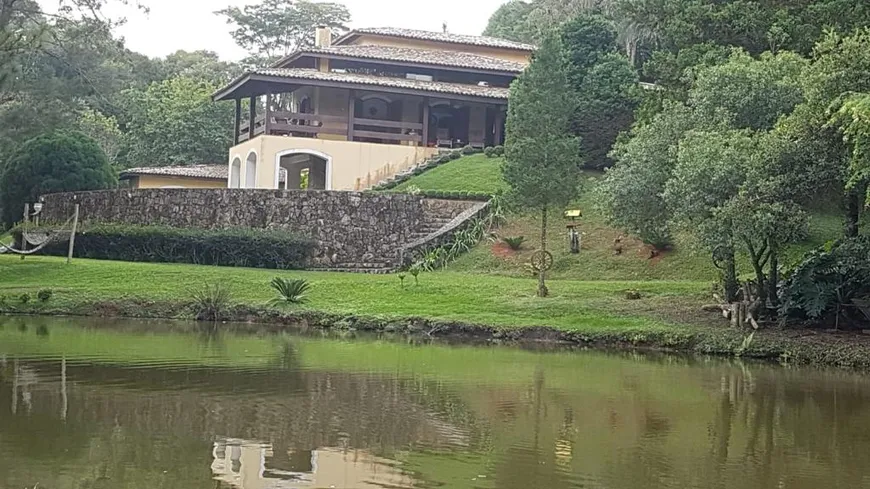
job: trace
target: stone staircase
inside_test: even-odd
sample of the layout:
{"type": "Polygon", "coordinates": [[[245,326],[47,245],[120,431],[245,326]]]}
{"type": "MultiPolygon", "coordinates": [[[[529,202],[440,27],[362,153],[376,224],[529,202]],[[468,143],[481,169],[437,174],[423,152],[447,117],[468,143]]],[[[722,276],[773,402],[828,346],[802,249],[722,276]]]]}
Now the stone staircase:
{"type": "Polygon", "coordinates": [[[423,221],[409,236],[404,246],[397,250],[395,256],[376,256],[364,257],[363,261],[346,263],[342,262],[311,268],[313,270],[354,273],[384,274],[393,272],[401,268],[403,260],[407,261],[407,257],[412,256],[414,252],[432,245],[439,244],[449,239],[456,230],[461,229],[462,225],[477,217],[487,204],[479,202],[460,202],[455,202],[427,199],[427,206],[423,221]]]}

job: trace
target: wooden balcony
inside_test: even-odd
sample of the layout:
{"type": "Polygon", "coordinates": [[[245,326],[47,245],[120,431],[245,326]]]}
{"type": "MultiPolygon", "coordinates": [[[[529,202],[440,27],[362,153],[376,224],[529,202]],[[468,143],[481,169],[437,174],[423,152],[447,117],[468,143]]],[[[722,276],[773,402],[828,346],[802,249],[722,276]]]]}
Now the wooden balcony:
{"type": "Polygon", "coordinates": [[[257,117],[252,131],[249,123],[245,122],[239,125],[238,138],[239,143],[264,134],[275,136],[310,137],[317,138],[323,135],[333,135],[344,136],[350,141],[379,142],[389,144],[413,143],[419,145],[423,144],[424,123],[420,123],[371,119],[277,111],[271,111],[267,117],[257,117]]]}

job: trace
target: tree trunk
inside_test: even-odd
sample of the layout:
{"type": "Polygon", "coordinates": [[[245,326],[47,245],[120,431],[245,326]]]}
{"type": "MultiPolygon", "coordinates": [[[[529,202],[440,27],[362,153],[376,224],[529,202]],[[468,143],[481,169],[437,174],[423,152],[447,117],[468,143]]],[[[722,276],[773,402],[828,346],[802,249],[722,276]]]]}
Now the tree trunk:
{"type": "Polygon", "coordinates": [[[729,250],[723,262],[722,273],[723,286],[726,304],[736,302],[739,289],[739,284],[737,279],[736,262],[733,250],[729,250]]]}
{"type": "Polygon", "coordinates": [[[778,247],[771,239],[770,246],[770,251],[771,249],[769,276],[767,285],[768,289],[768,297],[771,305],[775,310],[779,308],[778,291],[779,268],[778,263],[778,247]]]}
{"type": "Polygon", "coordinates": [[[866,201],[868,185],[866,182],[858,185],[846,194],[845,199],[845,210],[846,216],[845,233],[846,237],[858,237],[859,231],[861,212],[866,201]]]}
{"type": "MultiPolygon", "coordinates": [[[[547,210],[547,206],[542,206],[541,225],[541,251],[546,253],[547,249],[547,240],[546,236],[547,230],[547,221],[548,215],[547,210]]],[[[538,297],[548,297],[548,290],[545,283],[545,279],[546,271],[542,265],[538,277],[539,280],[537,293],[538,297]]]]}

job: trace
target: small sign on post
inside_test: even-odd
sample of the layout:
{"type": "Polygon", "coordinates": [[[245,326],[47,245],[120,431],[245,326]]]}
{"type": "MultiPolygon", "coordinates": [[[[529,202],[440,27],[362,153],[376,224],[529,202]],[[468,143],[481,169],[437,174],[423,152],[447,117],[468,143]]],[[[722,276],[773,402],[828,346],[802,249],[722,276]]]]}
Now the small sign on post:
{"type": "Polygon", "coordinates": [[[578,209],[568,210],[564,212],[565,218],[570,218],[571,222],[566,226],[569,231],[570,253],[579,255],[581,247],[581,238],[579,233],[577,230],[576,218],[582,217],[582,211],[578,209]]]}

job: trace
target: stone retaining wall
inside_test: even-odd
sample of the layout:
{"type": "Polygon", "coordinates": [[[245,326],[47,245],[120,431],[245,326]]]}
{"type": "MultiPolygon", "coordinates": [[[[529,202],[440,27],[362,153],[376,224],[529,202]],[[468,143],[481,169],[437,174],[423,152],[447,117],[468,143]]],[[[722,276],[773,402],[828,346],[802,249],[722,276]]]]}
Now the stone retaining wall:
{"type": "Polygon", "coordinates": [[[80,203],[82,223],[121,223],[139,225],[162,225],[210,229],[240,227],[267,229],[283,229],[313,237],[320,244],[316,264],[326,266],[365,262],[381,262],[395,267],[402,249],[412,240],[415,233],[433,214],[453,218],[463,213],[475,203],[427,199],[405,194],[383,194],[331,191],[296,191],[237,189],[123,189],[45,195],[42,217],[44,222],[64,222],[72,214],[75,201],[80,203]]]}

